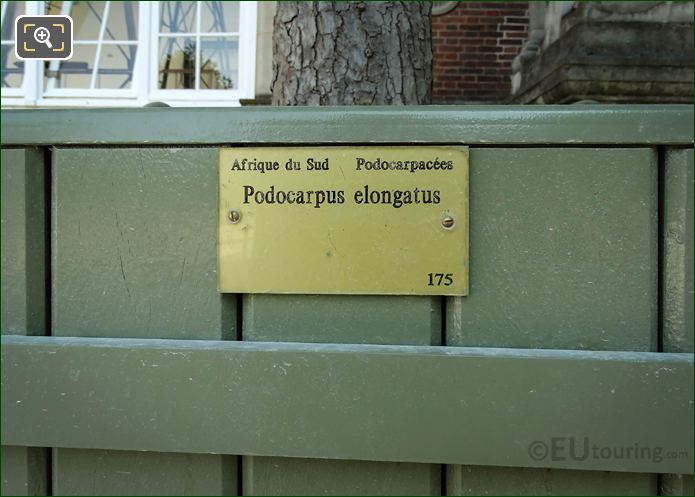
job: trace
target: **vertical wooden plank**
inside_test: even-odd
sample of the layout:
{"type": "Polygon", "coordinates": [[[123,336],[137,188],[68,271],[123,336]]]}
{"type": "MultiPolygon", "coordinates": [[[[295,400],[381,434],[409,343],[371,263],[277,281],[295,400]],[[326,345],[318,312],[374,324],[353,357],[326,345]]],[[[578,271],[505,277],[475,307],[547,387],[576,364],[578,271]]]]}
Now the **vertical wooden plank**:
{"type": "Polygon", "coordinates": [[[664,290],[663,301],[664,305],[663,318],[663,352],[693,352],[693,237],[693,149],[672,149],[667,151],[665,159],[664,218],[664,290]]]}
{"type": "Polygon", "coordinates": [[[662,474],[659,489],[659,495],[670,496],[689,496],[694,495],[694,490],[693,475],[673,474],[662,474]]]}
{"type": "MultiPolygon", "coordinates": [[[[46,237],[44,165],[43,150],[36,148],[21,149],[2,149],[0,210],[1,276],[1,317],[0,325],[3,334],[26,335],[46,335],[46,237]]],[[[2,446],[2,495],[45,495],[48,490],[47,449],[37,448],[2,446]]]]}
{"type": "Polygon", "coordinates": [[[491,466],[447,466],[447,488],[450,495],[518,495],[541,496],[568,495],[593,495],[597,496],[616,495],[656,495],[656,485],[635,484],[635,474],[600,471],[561,470],[530,468],[503,468],[491,466]]]}
{"type": "Polygon", "coordinates": [[[2,257],[1,306],[2,334],[29,335],[46,335],[45,298],[46,294],[45,211],[44,161],[42,150],[36,148],[2,150],[2,180],[1,193],[2,225],[1,242],[2,257]]]}
{"type": "Polygon", "coordinates": [[[245,457],[244,462],[244,495],[362,495],[366,496],[381,495],[440,495],[440,465],[404,463],[289,458],[245,457]]]}
{"type": "MultiPolygon", "coordinates": [[[[306,296],[246,295],[243,302],[243,340],[258,341],[331,342],[338,343],[384,343],[426,345],[439,344],[441,329],[441,303],[440,298],[376,296],[306,296]]],[[[245,457],[243,461],[243,495],[439,495],[441,484],[441,465],[383,462],[345,461],[264,457],[245,457]]]]}
{"type": "MultiPolygon", "coordinates": [[[[694,180],[693,167],[693,149],[670,149],[666,151],[664,166],[664,227],[663,240],[664,244],[663,305],[663,352],[693,352],[693,252],[694,248],[693,217],[693,184],[694,180]]],[[[663,474],[660,483],[660,495],[694,495],[693,475],[663,474]]]]}
{"type": "Polygon", "coordinates": [[[228,467],[229,459],[215,455],[174,453],[169,454],[129,451],[83,450],[61,449],[60,457],[56,461],[55,470],[60,476],[61,487],[70,491],[64,495],[94,495],[95,491],[103,495],[141,495],[146,488],[149,495],[228,495],[236,491],[236,481],[228,467]],[[84,464],[87,457],[90,464],[84,464]]]}
{"type": "MultiPolygon", "coordinates": [[[[448,299],[446,322],[447,345],[468,346],[607,350],[656,350],[658,249],[657,244],[657,163],[654,149],[501,149],[487,148],[470,150],[470,293],[468,297],[448,299]]],[[[562,494],[594,494],[611,495],[654,494],[657,488],[655,475],[465,466],[447,467],[447,494],[454,495],[490,493],[543,495],[562,494]]],[[[548,438],[563,435],[548,433],[548,438]]]]}
{"type": "Polygon", "coordinates": [[[2,489],[2,495],[35,496],[48,495],[48,464],[47,459],[48,449],[8,446],[3,445],[1,453],[2,489]]]}
{"type": "MultiPolygon", "coordinates": [[[[109,149],[59,149],[54,152],[53,187],[53,334],[59,336],[89,336],[220,340],[236,337],[236,300],[234,296],[221,296],[216,289],[216,225],[217,149],[178,149],[109,149]]],[[[166,493],[172,495],[198,494],[219,495],[235,494],[237,486],[237,464],[234,456],[101,452],[56,449],[54,453],[54,489],[57,494],[77,494],[88,488],[92,495],[107,495],[112,493],[144,495],[166,493]]]]}
{"type": "Polygon", "coordinates": [[[419,297],[314,295],[301,296],[279,295],[249,295],[244,298],[243,315],[243,339],[249,341],[271,341],[317,343],[344,343],[410,345],[439,345],[441,338],[441,306],[438,298],[419,297]]]}

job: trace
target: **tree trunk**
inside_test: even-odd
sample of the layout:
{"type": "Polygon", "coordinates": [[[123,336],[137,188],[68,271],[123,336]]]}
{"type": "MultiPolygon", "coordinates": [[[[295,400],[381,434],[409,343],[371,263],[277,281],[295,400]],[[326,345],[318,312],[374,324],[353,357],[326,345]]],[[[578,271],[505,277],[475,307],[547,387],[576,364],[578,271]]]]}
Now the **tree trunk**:
{"type": "Polygon", "coordinates": [[[358,105],[397,104],[406,105],[430,103],[432,81],[431,4],[427,2],[278,2],[274,22],[272,104],[277,105],[358,105]]]}

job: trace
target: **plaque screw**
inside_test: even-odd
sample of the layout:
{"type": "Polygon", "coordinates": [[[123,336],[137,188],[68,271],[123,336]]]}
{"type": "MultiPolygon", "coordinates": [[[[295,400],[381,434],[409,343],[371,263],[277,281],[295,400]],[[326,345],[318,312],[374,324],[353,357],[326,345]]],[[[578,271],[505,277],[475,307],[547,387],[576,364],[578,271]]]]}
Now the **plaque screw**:
{"type": "Polygon", "coordinates": [[[450,229],[454,226],[455,222],[453,218],[454,217],[448,216],[444,216],[441,221],[442,227],[446,229],[450,229]]]}
{"type": "Polygon", "coordinates": [[[228,218],[231,223],[234,224],[238,223],[240,221],[241,215],[239,211],[235,210],[230,210],[228,213],[228,218]]]}

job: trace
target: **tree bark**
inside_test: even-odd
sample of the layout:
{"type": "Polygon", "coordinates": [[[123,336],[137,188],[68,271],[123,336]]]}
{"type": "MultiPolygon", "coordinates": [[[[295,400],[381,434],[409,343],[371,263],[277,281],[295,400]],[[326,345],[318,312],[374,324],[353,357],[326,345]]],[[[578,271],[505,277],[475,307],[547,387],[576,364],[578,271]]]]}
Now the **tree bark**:
{"type": "Polygon", "coordinates": [[[278,2],[274,22],[272,104],[277,105],[349,105],[394,104],[406,105],[430,103],[432,80],[431,8],[430,2],[278,2]]]}

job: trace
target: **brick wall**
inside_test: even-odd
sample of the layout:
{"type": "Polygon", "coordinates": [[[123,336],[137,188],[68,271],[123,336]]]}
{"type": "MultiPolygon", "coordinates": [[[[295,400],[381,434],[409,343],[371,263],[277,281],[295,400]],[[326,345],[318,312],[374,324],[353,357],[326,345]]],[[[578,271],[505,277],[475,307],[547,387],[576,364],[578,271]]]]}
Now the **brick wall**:
{"type": "Polygon", "coordinates": [[[458,6],[447,14],[432,17],[432,24],[434,57],[433,66],[433,103],[484,102],[488,103],[501,102],[508,97],[510,90],[511,64],[527,37],[528,21],[528,2],[503,2],[499,3],[477,2],[459,2],[458,6]]]}

